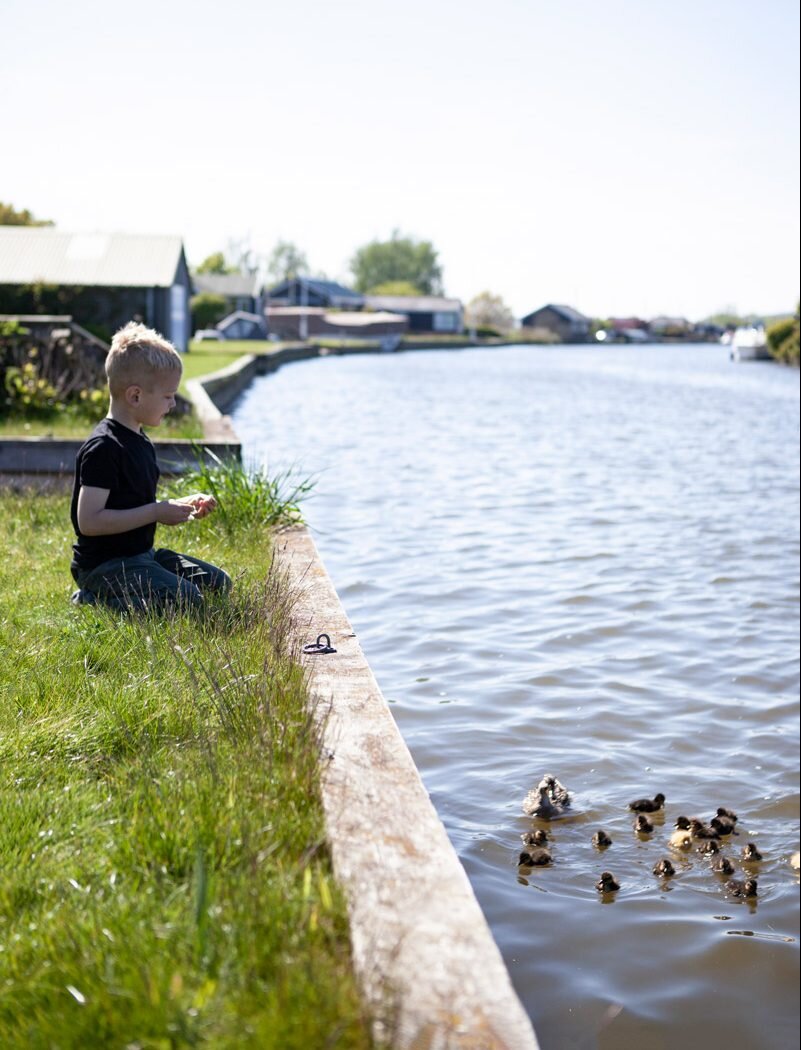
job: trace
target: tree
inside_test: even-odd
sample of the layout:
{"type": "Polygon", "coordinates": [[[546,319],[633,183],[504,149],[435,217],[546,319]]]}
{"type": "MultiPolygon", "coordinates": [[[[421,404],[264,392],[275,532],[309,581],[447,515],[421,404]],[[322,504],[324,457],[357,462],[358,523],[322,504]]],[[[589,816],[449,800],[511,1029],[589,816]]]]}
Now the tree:
{"type": "Polygon", "coordinates": [[[404,281],[416,287],[423,294],[442,295],[442,269],[438,262],[437,253],[430,241],[417,241],[410,237],[402,237],[396,228],[389,241],[373,241],[358,249],[350,263],[356,289],[364,293],[387,282],[404,281]]]}
{"type": "Polygon", "coordinates": [[[224,297],[215,293],[202,292],[190,299],[190,309],[194,330],[212,327],[225,316],[228,311],[228,304],[224,297]]]}
{"type": "Polygon", "coordinates": [[[410,282],[397,280],[399,281],[386,281],[369,289],[369,294],[383,296],[408,296],[416,297],[422,294],[419,288],[410,282]]]}
{"type": "Polygon", "coordinates": [[[515,325],[515,320],[511,310],[500,295],[496,295],[488,291],[483,291],[474,297],[468,304],[465,310],[465,321],[468,326],[475,328],[494,329],[498,334],[511,330],[515,325]]]}
{"type": "Polygon", "coordinates": [[[213,253],[205,258],[196,269],[196,273],[201,274],[227,274],[237,272],[236,268],[230,266],[226,263],[225,254],[221,251],[213,253]]]}
{"type": "Polygon", "coordinates": [[[37,220],[29,210],[25,209],[18,211],[12,205],[0,201],[0,225],[31,226],[39,227],[46,226],[52,226],[55,224],[50,220],[37,220]]]}
{"type": "Polygon", "coordinates": [[[269,258],[267,268],[269,275],[278,283],[292,279],[302,274],[308,273],[309,267],[306,254],[292,242],[278,240],[269,258]]]}

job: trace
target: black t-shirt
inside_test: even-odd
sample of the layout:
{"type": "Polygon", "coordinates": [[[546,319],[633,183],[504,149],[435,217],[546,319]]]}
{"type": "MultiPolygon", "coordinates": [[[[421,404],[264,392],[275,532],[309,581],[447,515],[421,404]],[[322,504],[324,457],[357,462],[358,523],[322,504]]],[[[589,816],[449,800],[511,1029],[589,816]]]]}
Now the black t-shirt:
{"type": "Polygon", "coordinates": [[[78,541],[73,547],[73,566],[83,571],[89,571],[108,559],[138,555],[150,550],[153,545],[156,527],[155,523],[113,535],[85,536],[79,530],[77,516],[78,493],[82,485],[110,490],[106,508],[114,510],[129,509],[154,502],[160,473],[153,444],[144,433],[137,433],[113,419],[105,418],[95,428],[77,454],[71,510],[71,519],[78,541]]]}

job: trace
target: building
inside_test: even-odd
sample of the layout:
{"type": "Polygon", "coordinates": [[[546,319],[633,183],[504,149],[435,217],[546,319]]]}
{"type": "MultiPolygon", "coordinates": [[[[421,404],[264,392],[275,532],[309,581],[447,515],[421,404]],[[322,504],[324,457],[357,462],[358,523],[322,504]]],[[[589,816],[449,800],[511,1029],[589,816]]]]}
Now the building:
{"type": "Polygon", "coordinates": [[[267,323],[263,313],[253,313],[241,310],[237,310],[228,315],[215,326],[225,340],[267,340],[267,323]]]}
{"type": "Polygon", "coordinates": [[[545,329],[555,335],[564,343],[583,343],[589,339],[592,320],[570,306],[555,304],[548,304],[520,319],[523,328],[538,328],[545,329]]]}
{"type": "Polygon", "coordinates": [[[192,282],[196,293],[210,293],[224,298],[231,312],[240,311],[252,314],[263,315],[265,306],[265,292],[264,287],[257,274],[229,273],[231,274],[192,273],[192,282]]]}
{"type": "Polygon", "coordinates": [[[50,227],[0,226],[0,314],[70,314],[77,323],[108,340],[120,326],[136,318],[163,333],[181,352],[187,348],[190,331],[189,301],[191,292],[191,281],[181,237],[170,235],[106,234],[65,233],[50,227]]]}
{"type": "Polygon", "coordinates": [[[653,319],[649,323],[649,330],[651,335],[660,339],[686,339],[694,333],[694,325],[687,318],[662,315],[653,319]]]}
{"type": "Polygon", "coordinates": [[[403,296],[365,295],[365,305],[370,309],[408,316],[408,330],[413,333],[462,333],[464,326],[462,304],[460,300],[436,296],[403,296]]]}
{"type": "Polygon", "coordinates": [[[269,289],[267,294],[269,307],[314,307],[360,310],[364,305],[364,298],[361,294],[335,282],[322,279],[303,277],[295,277],[279,283],[269,289]]]}
{"type": "Polygon", "coordinates": [[[268,307],[267,316],[270,332],[274,338],[289,340],[302,340],[326,336],[330,338],[373,340],[392,336],[400,339],[408,327],[408,318],[404,315],[378,311],[359,311],[327,310],[323,307],[268,307]]]}

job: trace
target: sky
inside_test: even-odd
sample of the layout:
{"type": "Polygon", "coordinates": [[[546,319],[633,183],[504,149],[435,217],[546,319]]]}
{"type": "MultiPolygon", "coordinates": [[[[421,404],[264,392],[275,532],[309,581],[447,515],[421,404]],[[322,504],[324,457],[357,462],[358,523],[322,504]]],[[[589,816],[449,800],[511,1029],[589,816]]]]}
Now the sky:
{"type": "Polygon", "coordinates": [[[431,242],[439,254],[446,293],[466,302],[484,290],[500,295],[518,317],[550,302],[569,304],[594,317],[680,315],[697,320],[723,310],[766,315],[793,311],[799,295],[799,12],[792,0],[493,0],[347,0],[263,1],[145,0],[123,4],[108,0],[5,0],[0,79],[0,199],[72,232],[176,233],[182,235],[191,265],[237,241],[266,257],[280,238],[303,249],[313,271],[348,283],[352,254],[367,242],[400,233],[431,242]]]}

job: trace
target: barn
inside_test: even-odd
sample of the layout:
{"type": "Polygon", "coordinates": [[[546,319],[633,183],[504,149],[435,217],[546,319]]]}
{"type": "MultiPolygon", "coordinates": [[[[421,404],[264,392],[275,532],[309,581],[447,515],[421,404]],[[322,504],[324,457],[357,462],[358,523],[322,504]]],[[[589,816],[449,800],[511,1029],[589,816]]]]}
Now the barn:
{"type": "Polygon", "coordinates": [[[191,280],[181,236],[107,233],[67,233],[47,227],[0,226],[0,314],[69,314],[79,324],[108,341],[115,330],[134,318],[162,332],[180,351],[186,351],[190,332],[189,300],[191,293],[191,280]]]}

